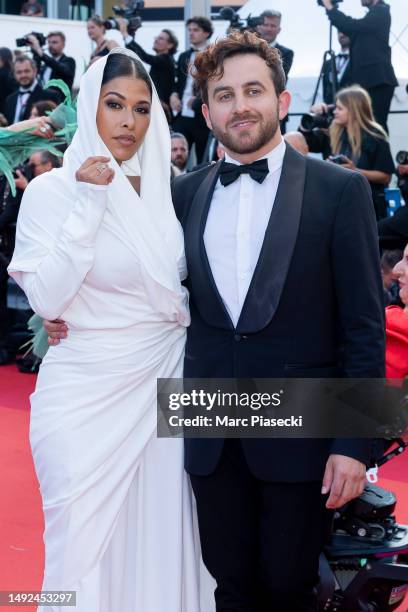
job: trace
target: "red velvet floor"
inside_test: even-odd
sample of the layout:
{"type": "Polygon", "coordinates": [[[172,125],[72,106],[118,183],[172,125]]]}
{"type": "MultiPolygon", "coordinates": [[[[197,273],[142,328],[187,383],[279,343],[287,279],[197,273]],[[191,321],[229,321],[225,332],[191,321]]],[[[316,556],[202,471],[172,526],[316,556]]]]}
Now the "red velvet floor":
{"type": "MultiPolygon", "coordinates": [[[[41,586],[44,556],[42,538],[43,522],[38,484],[33,467],[28,440],[29,406],[28,398],[35,386],[35,375],[20,374],[15,366],[2,366],[0,370],[0,533],[0,591],[21,590],[40,590],[41,586]]],[[[397,517],[399,522],[408,524],[408,451],[381,469],[380,485],[393,491],[398,495],[397,517]]],[[[32,612],[34,607],[18,607],[21,611],[32,612]]],[[[406,604],[399,608],[400,612],[407,612],[406,604]]],[[[9,606],[0,609],[14,609],[9,606]]]]}

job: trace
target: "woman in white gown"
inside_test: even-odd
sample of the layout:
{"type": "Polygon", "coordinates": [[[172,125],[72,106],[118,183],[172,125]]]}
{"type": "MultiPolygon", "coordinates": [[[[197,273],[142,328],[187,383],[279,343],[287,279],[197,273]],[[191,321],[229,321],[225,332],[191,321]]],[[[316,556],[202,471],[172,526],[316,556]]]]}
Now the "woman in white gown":
{"type": "MultiPolygon", "coordinates": [[[[30,440],[43,501],[45,521],[45,570],[43,590],[76,590],[76,612],[198,612],[197,573],[188,483],[183,468],[183,441],[156,438],[156,378],[181,377],[186,328],[189,323],[187,296],[180,282],[186,274],[182,233],[173,211],[170,192],[170,137],[165,117],[149,77],[133,53],[118,48],[91,66],[82,79],[78,101],[78,130],[64,157],[64,166],[33,180],[25,192],[18,221],[16,249],[8,271],[25,291],[34,311],[47,319],[64,318],[69,328],[68,338],[47,352],[31,402],[30,440]]],[[[68,610],[72,607],[39,607],[39,611],[68,610]]]]}

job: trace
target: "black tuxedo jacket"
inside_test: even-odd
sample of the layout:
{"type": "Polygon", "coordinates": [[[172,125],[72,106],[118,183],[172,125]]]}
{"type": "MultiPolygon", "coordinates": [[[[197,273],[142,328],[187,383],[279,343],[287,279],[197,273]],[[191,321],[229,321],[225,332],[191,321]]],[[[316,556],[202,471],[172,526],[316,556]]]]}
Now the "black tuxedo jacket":
{"type": "Polygon", "coordinates": [[[348,35],[351,39],[351,74],[352,82],[360,85],[367,89],[382,85],[398,86],[398,82],[391,63],[391,49],[389,45],[389,39],[391,23],[390,7],[381,0],[379,3],[371,7],[363,19],[354,19],[335,9],[328,12],[329,19],[338,30],[348,35]]]}
{"type": "Polygon", "coordinates": [[[287,78],[293,62],[294,56],[294,52],[290,49],[283,46],[277,43],[274,47],[281,53],[283,67],[286,77],[287,78]]]}
{"type": "MultiPolygon", "coordinates": [[[[384,310],[376,225],[368,182],[361,175],[322,161],[303,157],[287,145],[280,182],[261,252],[237,326],[233,325],[217,290],[206,255],[203,238],[206,221],[219,171],[219,163],[176,178],[173,183],[173,199],[177,214],[184,228],[192,322],[188,329],[184,377],[221,378],[320,377],[382,377],[384,373],[384,310]]],[[[344,439],[326,440],[298,439],[243,439],[242,443],[250,469],[260,478],[269,481],[309,481],[321,479],[329,453],[340,453],[368,463],[369,440],[344,439]]],[[[222,439],[185,439],[185,467],[190,473],[206,475],[215,469],[223,447],[222,439]]]]}
{"type": "MultiPolygon", "coordinates": [[[[29,97],[26,105],[24,114],[19,120],[25,120],[29,118],[32,105],[41,100],[51,100],[59,104],[59,97],[57,93],[48,89],[44,90],[39,82],[29,97]]],[[[14,117],[19,93],[18,90],[7,97],[4,103],[4,113],[10,126],[14,121],[14,117]]]]}
{"type": "MultiPolygon", "coordinates": [[[[322,84],[323,90],[323,99],[326,104],[333,104],[334,102],[332,87],[331,72],[331,61],[327,60],[324,65],[323,72],[322,84]]],[[[343,73],[341,78],[338,82],[338,90],[348,86],[352,84],[351,69],[351,62],[349,61],[343,73]]]]}
{"type": "Polygon", "coordinates": [[[155,55],[149,54],[135,41],[133,40],[127,44],[126,47],[138,54],[142,61],[150,65],[150,76],[154,83],[160,99],[168,105],[170,96],[175,90],[175,70],[176,72],[175,62],[173,56],[169,54],[157,54],[155,55]]]}
{"type": "Polygon", "coordinates": [[[70,89],[72,89],[75,75],[76,63],[74,59],[63,54],[59,60],[54,59],[53,57],[44,53],[41,57],[37,54],[33,53],[35,60],[37,64],[41,81],[47,66],[52,68],[50,79],[61,79],[67,84],[70,89]]]}
{"type": "Polygon", "coordinates": [[[177,63],[176,76],[176,91],[181,99],[182,99],[186,83],[191,56],[193,53],[193,49],[190,48],[179,55],[177,63]]]}

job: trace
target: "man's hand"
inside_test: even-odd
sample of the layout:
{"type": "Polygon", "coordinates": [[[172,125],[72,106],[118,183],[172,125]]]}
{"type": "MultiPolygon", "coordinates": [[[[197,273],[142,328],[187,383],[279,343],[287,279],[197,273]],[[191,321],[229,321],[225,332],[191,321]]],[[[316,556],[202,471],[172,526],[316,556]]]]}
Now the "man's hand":
{"type": "Polygon", "coordinates": [[[27,179],[22,172],[18,169],[16,170],[17,178],[15,178],[15,184],[18,189],[25,190],[28,184],[28,180],[27,179]]]}
{"type": "Polygon", "coordinates": [[[358,460],[346,456],[335,454],[331,454],[327,462],[325,472],[323,479],[322,494],[330,493],[329,497],[326,503],[326,508],[331,509],[339,508],[349,501],[361,495],[364,489],[366,478],[366,466],[358,460]]]}
{"type": "Polygon", "coordinates": [[[408,175],[408,164],[401,165],[400,163],[397,168],[398,173],[402,176],[403,175],[408,175]]]}
{"type": "Polygon", "coordinates": [[[51,347],[59,344],[60,340],[66,338],[67,336],[68,329],[64,321],[60,320],[48,321],[50,320],[44,320],[43,325],[45,329],[48,334],[48,343],[51,347]]]}
{"type": "Polygon", "coordinates": [[[27,40],[29,41],[29,45],[31,49],[41,57],[43,55],[43,51],[36,36],[35,36],[31,34],[27,36],[27,40]]]}
{"type": "Polygon", "coordinates": [[[179,113],[181,110],[182,106],[181,101],[177,93],[173,93],[170,97],[170,106],[172,110],[173,111],[179,113]]]}
{"type": "Polygon", "coordinates": [[[322,0],[322,3],[327,10],[331,10],[335,7],[334,6],[331,0],[322,0]]]}

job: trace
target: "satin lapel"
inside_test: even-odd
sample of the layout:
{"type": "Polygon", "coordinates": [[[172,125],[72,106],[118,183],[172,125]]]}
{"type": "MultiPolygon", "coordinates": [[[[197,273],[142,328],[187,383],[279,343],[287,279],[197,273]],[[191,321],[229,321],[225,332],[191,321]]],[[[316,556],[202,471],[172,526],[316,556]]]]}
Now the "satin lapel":
{"type": "Polygon", "coordinates": [[[223,303],[215,283],[207,257],[203,237],[207,218],[219,172],[220,162],[212,167],[199,187],[192,202],[187,221],[184,228],[185,248],[189,278],[192,289],[191,297],[204,320],[211,326],[226,329],[233,329],[233,325],[223,303]]]}
{"type": "Polygon", "coordinates": [[[283,163],[281,176],[274,204],[259,257],[237,326],[237,332],[242,333],[253,333],[264,328],[269,324],[277,309],[291,261],[296,242],[301,216],[306,170],[306,159],[287,144],[287,147],[283,163]]]}

